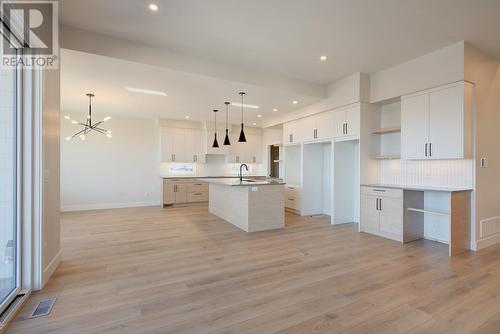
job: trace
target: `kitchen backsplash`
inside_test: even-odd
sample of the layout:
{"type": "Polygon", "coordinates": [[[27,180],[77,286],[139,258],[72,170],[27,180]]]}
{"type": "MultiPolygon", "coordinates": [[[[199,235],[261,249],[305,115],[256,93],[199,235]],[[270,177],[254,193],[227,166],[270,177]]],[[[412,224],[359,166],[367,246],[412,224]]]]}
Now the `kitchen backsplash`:
{"type": "Polygon", "coordinates": [[[474,160],[420,160],[414,161],[392,160],[381,161],[380,179],[380,183],[385,184],[392,184],[414,186],[450,187],[465,188],[474,188],[473,172],[474,166],[474,160]]]}

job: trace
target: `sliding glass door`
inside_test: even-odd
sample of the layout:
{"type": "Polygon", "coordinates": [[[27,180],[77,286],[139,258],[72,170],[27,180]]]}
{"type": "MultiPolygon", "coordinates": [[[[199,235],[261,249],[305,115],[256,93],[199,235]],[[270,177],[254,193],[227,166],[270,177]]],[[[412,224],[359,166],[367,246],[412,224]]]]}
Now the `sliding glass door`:
{"type": "MultiPolygon", "coordinates": [[[[18,292],[20,284],[19,273],[19,261],[18,246],[19,242],[18,205],[18,116],[17,108],[18,94],[17,70],[0,68],[0,314],[2,313],[18,292]]],[[[1,34],[0,38],[4,38],[1,34]]]]}

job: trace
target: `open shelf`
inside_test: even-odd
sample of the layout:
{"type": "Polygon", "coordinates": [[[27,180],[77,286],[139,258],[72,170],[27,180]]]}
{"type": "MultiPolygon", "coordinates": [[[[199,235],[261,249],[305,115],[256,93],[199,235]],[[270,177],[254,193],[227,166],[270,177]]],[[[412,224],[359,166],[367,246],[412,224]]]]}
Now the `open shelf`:
{"type": "Polygon", "coordinates": [[[409,211],[422,213],[427,214],[437,215],[442,216],[450,216],[450,213],[437,211],[426,210],[414,208],[408,208],[407,210],[409,211]]]}
{"type": "Polygon", "coordinates": [[[399,127],[394,126],[396,127],[393,127],[379,128],[372,131],[372,134],[381,134],[396,133],[401,132],[401,127],[397,126],[399,127]]]}
{"type": "Polygon", "coordinates": [[[401,156],[399,155],[377,155],[379,156],[374,156],[371,158],[378,160],[396,160],[401,158],[401,156]]]}

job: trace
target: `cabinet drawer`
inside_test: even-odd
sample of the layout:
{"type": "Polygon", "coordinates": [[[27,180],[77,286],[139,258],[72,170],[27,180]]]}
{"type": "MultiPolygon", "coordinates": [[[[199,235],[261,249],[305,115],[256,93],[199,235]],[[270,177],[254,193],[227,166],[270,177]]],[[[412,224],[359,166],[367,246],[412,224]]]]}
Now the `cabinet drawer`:
{"type": "Polygon", "coordinates": [[[192,192],[207,192],[208,190],[208,183],[200,181],[194,181],[196,182],[191,182],[187,184],[187,191],[191,193],[192,192]]]}
{"type": "Polygon", "coordinates": [[[284,191],[285,197],[288,198],[300,198],[301,196],[301,189],[296,187],[290,186],[285,186],[284,191]]]}
{"type": "Polygon", "coordinates": [[[361,187],[361,193],[363,194],[377,196],[381,197],[402,198],[403,196],[403,191],[402,189],[398,189],[379,187],[361,187]]]}
{"type": "Polygon", "coordinates": [[[300,210],[301,208],[300,198],[297,198],[285,197],[285,207],[296,210],[300,210]]]}
{"type": "Polygon", "coordinates": [[[203,202],[208,201],[208,192],[206,191],[201,192],[200,190],[200,192],[196,192],[188,193],[187,196],[187,201],[190,203],[199,202],[203,202]]]}

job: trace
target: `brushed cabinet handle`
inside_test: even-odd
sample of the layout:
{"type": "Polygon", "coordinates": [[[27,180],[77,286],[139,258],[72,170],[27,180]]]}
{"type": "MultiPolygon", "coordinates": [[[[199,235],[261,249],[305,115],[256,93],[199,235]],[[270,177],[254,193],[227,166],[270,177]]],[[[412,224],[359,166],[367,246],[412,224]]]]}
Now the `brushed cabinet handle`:
{"type": "Polygon", "coordinates": [[[429,143],[429,154],[431,158],[432,156],[432,143],[429,143]]]}
{"type": "Polygon", "coordinates": [[[380,198],[379,201],[379,211],[382,211],[382,198],[380,198]]]}
{"type": "Polygon", "coordinates": [[[376,200],[376,210],[379,211],[379,208],[378,203],[379,199],[377,197],[376,200]]]}
{"type": "Polygon", "coordinates": [[[427,158],[428,154],[428,143],[425,143],[425,155],[427,158]]]}

